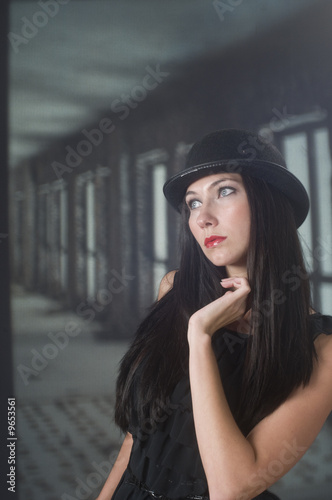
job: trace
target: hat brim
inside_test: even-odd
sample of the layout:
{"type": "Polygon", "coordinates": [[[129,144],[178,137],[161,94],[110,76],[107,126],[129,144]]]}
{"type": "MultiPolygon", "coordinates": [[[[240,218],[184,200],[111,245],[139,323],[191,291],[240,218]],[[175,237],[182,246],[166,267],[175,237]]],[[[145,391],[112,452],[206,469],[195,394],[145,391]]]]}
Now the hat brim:
{"type": "Polygon", "coordinates": [[[180,213],[183,200],[188,187],[197,180],[205,176],[220,172],[225,172],[241,174],[243,173],[264,180],[278,189],[288,198],[294,210],[296,225],[298,227],[302,224],[308,214],[310,203],[306,190],[300,181],[288,170],[284,167],[275,163],[259,160],[240,159],[236,160],[223,160],[206,163],[190,167],[180,172],[169,179],[165,184],[163,189],[165,197],[172,206],[180,213]]]}

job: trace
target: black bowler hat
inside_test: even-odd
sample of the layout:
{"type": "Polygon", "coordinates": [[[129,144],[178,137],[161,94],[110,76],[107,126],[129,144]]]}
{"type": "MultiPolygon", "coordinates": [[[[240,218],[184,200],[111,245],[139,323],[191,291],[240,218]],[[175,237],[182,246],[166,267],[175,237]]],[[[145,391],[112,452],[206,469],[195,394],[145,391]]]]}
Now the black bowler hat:
{"type": "Polygon", "coordinates": [[[225,129],[210,133],[194,144],[188,154],[184,170],[171,177],[165,184],[163,189],[167,200],[175,209],[179,211],[187,189],[191,183],[207,175],[219,172],[243,173],[263,180],[277,188],[288,198],[293,208],[297,227],[303,223],[309,211],[309,198],[303,185],[287,168],[284,158],[276,147],[261,136],[246,130],[225,129]]]}

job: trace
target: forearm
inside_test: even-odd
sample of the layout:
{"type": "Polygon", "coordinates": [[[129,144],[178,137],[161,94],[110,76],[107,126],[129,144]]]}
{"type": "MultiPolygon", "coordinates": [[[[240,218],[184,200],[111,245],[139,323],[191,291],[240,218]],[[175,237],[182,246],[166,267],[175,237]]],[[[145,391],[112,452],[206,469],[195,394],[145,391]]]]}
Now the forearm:
{"type": "Polygon", "coordinates": [[[211,337],[191,328],[188,333],[190,352],[189,364],[191,389],[196,433],[200,452],[208,483],[211,498],[233,498],[234,493],[240,494],[247,483],[249,476],[255,471],[255,453],[251,445],[243,435],[236,423],[230,410],[223,388],[216,359],[212,348],[211,337]]]}
{"type": "Polygon", "coordinates": [[[132,436],[128,433],[125,438],[117,458],[107,479],[101,492],[96,500],[110,500],[125,470],[128,464],[129,459],[132,447],[132,436]]]}

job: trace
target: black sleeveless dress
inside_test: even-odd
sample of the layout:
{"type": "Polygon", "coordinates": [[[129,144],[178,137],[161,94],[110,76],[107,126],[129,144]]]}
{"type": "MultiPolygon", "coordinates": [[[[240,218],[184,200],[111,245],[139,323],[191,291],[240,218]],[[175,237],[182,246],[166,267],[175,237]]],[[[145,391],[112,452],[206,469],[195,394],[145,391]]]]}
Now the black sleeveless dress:
{"type": "MultiPolygon", "coordinates": [[[[168,404],[162,412],[153,419],[147,419],[144,425],[138,426],[134,420],[128,429],[133,437],[133,446],[128,466],[119,483],[111,500],[150,500],[154,498],[161,500],[176,499],[209,500],[207,482],[199,452],[195,432],[189,381],[189,377],[185,377],[176,386],[168,404]]],[[[219,367],[226,396],[231,409],[235,404],[240,383],[247,343],[247,335],[225,331],[221,333],[217,332],[213,338],[213,346],[219,367]]],[[[316,313],[311,316],[311,328],[313,339],[322,333],[332,335],[332,317],[316,313]]],[[[264,491],[254,499],[261,500],[278,500],[277,496],[268,491],[264,491]]]]}

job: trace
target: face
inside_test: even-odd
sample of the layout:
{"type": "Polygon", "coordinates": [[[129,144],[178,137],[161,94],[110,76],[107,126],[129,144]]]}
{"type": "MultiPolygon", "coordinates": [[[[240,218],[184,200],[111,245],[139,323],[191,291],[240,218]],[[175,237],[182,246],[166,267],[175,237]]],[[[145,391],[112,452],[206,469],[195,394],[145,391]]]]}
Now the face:
{"type": "Polygon", "coordinates": [[[185,200],[190,212],[189,221],[190,230],[208,259],[216,266],[226,266],[228,276],[247,276],[246,259],[249,244],[250,232],[250,209],[248,200],[241,175],[229,173],[218,173],[201,178],[190,185],[187,190],[185,200]]]}

